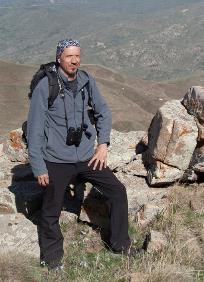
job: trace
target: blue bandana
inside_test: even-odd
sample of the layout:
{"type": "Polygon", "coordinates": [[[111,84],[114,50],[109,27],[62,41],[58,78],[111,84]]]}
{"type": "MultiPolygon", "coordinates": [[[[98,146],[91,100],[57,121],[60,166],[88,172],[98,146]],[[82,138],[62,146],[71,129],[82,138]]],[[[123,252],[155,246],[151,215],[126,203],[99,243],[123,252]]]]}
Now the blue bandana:
{"type": "Polygon", "coordinates": [[[56,60],[58,60],[66,47],[67,48],[70,46],[75,46],[80,47],[79,41],[75,40],[70,38],[71,39],[66,39],[59,41],[57,45],[56,56],[56,60]]]}

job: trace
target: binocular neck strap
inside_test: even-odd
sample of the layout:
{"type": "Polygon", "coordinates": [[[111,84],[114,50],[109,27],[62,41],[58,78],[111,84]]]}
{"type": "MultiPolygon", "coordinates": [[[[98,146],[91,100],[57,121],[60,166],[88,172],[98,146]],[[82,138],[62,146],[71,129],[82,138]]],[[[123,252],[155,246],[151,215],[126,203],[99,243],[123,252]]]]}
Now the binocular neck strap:
{"type": "Polygon", "coordinates": [[[66,108],[65,103],[65,97],[64,90],[65,86],[64,88],[64,83],[61,77],[57,74],[57,76],[60,90],[59,88],[59,94],[60,96],[63,100],[64,108],[65,116],[65,120],[67,132],[68,132],[68,121],[66,108]]]}
{"type": "MultiPolygon", "coordinates": [[[[65,101],[65,95],[63,91],[61,94],[60,92],[60,96],[63,100],[64,108],[65,116],[65,120],[67,131],[67,133],[69,128],[68,125],[68,121],[66,108],[65,101]]],[[[82,88],[81,92],[83,104],[82,113],[82,121],[81,126],[84,131],[84,103],[85,97],[84,88],[82,88]]]]}
{"type": "Polygon", "coordinates": [[[66,108],[65,103],[65,94],[63,93],[61,94],[60,95],[63,100],[64,108],[65,116],[65,120],[67,132],[68,132],[68,127],[69,129],[68,125],[68,121],[66,108]]]}
{"type": "Polygon", "coordinates": [[[83,105],[82,110],[82,124],[81,124],[83,131],[84,129],[84,103],[85,97],[84,88],[82,88],[81,92],[83,105]]]}

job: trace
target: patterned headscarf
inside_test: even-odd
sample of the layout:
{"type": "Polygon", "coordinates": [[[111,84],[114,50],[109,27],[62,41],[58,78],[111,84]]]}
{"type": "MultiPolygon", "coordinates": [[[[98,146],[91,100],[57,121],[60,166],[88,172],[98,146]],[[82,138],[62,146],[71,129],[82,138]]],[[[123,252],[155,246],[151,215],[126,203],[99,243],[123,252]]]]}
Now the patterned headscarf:
{"type": "Polygon", "coordinates": [[[75,46],[80,47],[79,41],[74,39],[70,39],[72,38],[68,39],[65,39],[58,42],[56,52],[56,60],[57,62],[63,52],[65,48],[68,48],[70,46],[75,46]]]}

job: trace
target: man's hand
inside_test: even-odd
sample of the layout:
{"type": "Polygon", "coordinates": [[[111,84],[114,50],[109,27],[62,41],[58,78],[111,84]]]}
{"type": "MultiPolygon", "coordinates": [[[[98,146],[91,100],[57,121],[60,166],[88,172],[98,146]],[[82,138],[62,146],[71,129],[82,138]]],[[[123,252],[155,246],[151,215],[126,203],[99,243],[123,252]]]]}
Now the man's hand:
{"type": "Polygon", "coordinates": [[[89,160],[88,166],[91,166],[92,163],[94,163],[93,170],[97,170],[96,169],[99,164],[99,170],[102,170],[103,166],[105,169],[107,165],[107,144],[101,144],[99,145],[98,145],[94,155],[90,161],[89,160]]]}
{"type": "Polygon", "coordinates": [[[37,176],[37,178],[39,185],[43,186],[44,187],[48,186],[49,184],[49,178],[48,174],[42,174],[44,175],[37,176]]]}

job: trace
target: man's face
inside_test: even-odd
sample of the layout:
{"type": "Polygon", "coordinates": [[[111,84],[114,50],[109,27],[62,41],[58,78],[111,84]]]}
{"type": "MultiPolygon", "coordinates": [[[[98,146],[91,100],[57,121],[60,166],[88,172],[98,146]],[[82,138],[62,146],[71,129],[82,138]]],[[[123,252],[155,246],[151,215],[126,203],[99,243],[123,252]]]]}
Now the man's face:
{"type": "Polygon", "coordinates": [[[69,46],[67,49],[66,47],[58,60],[59,64],[62,69],[67,75],[71,77],[75,76],[77,70],[80,65],[80,47],[74,46],[69,46]]]}

